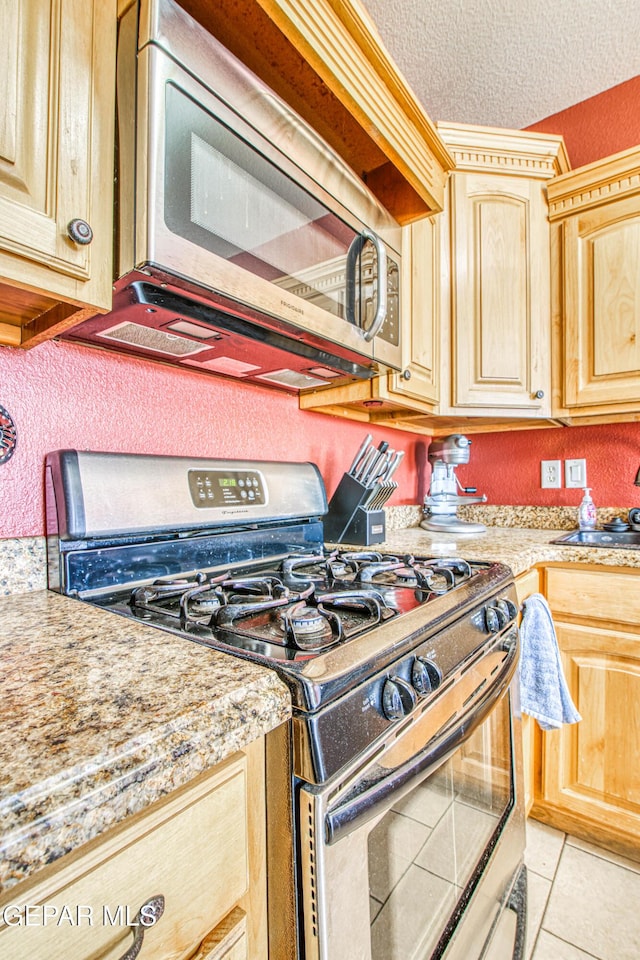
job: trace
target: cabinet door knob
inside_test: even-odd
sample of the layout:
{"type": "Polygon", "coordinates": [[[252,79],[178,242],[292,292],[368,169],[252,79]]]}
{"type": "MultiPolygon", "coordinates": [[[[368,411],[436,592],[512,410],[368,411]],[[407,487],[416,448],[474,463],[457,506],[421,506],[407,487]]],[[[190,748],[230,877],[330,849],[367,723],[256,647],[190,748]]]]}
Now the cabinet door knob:
{"type": "Polygon", "coordinates": [[[131,926],[134,937],[134,941],[127,951],[123,954],[120,960],[136,960],[143,946],[144,936],[145,930],[149,927],[154,926],[163,914],[165,907],[165,900],[163,895],[155,895],[143,903],[137,913],[131,926]]]}
{"type": "Polygon", "coordinates": [[[544,398],[544,391],[542,390],[537,390],[534,394],[534,398],[540,400],[544,398]]]}
{"type": "Polygon", "coordinates": [[[93,231],[89,224],[85,221],[79,218],[75,218],[70,221],[67,226],[67,233],[71,240],[80,245],[86,245],[90,244],[93,238],[93,231]]]}

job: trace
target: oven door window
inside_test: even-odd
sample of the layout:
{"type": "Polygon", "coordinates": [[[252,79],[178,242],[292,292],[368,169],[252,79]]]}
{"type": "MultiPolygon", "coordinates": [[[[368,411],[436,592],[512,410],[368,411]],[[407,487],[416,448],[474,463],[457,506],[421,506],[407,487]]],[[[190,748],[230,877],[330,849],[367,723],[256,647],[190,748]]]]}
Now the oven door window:
{"type": "Polygon", "coordinates": [[[419,783],[379,820],[368,835],[368,860],[371,921],[371,957],[375,960],[426,960],[443,954],[463,910],[472,893],[514,800],[509,696],[503,698],[487,719],[461,747],[433,775],[419,783]]]}

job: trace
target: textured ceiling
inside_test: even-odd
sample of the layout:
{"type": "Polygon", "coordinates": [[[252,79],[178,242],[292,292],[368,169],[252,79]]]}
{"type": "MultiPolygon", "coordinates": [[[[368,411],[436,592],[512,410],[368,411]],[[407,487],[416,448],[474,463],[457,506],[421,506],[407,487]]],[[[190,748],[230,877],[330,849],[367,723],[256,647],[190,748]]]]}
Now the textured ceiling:
{"type": "Polygon", "coordinates": [[[520,129],[640,74],[640,0],[449,0],[361,0],[377,27],[385,45],[431,119],[520,129]]]}

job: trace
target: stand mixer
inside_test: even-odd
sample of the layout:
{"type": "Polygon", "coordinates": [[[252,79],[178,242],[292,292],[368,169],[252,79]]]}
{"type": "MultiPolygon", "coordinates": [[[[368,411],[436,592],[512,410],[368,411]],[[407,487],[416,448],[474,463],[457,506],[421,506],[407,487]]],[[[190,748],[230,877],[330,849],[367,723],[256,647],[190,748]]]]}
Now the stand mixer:
{"type": "Polygon", "coordinates": [[[458,490],[467,495],[476,493],[476,488],[462,486],[455,474],[456,467],[469,462],[471,440],[462,435],[456,434],[434,440],[428,448],[428,458],[433,467],[429,491],[424,501],[424,509],[425,517],[420,524],[425,530],[461,535],[483,534],[486,530],[483,524],[463,520],[457,517],[456,510],[460,504],[486,502],[486,496],[460,496],[458,490]]]}

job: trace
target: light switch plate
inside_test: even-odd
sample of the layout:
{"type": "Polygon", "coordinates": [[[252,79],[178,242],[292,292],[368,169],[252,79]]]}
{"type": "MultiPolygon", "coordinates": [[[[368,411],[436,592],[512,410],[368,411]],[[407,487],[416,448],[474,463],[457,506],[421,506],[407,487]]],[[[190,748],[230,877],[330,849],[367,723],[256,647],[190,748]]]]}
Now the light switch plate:
{"type": "Polygon", "coordinates": [[[565,461],[565,486],[568,488],[583,488],[587,486],[586,459],[569,459],[565,461]]]}
{"type": "Polygon", "coordinates": [[[558,489],[562,487],[562,479],[561,460],[550,460],[546,461],[541,461],[541,488],[547,488],[558,489]]]}

